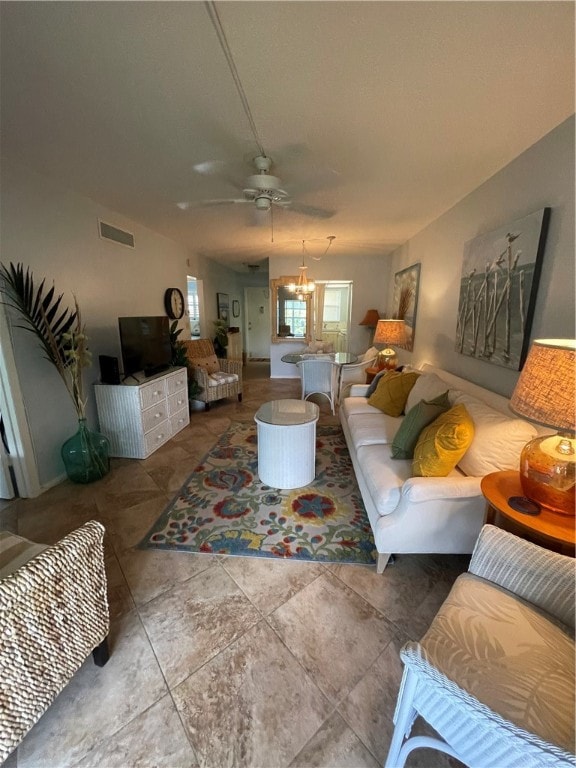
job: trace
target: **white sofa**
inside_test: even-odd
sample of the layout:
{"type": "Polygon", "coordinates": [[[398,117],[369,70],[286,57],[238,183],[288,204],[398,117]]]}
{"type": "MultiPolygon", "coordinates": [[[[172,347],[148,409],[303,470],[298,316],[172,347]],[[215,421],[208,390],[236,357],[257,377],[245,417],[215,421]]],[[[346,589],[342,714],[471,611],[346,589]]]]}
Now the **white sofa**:
{"type": "Polygon", "coordinates": [[[473,441],[456,468],[446,477],[412,477],[412,461],[391,458],[391,444],[403,418],[388,416],[369,404],[365,396],[368,386],[353,385],[350,397],[345,398],[340,407],[340,418],[362,496],[372,528],[378,554],[377,571],[382,574],[392,554],[425,553],[467,554],[472,552],[485,519],[486,503],[480,489],[481,478],[490,472],[517,468],[522,447],[538,433],[534,426],[518,418],[510,411],[508,399],[426,363],[407,399],[405,412],[422,400],[429,400],[447,391],[451,406],[463,402],[473,420],[475,429],[473,441]]]}

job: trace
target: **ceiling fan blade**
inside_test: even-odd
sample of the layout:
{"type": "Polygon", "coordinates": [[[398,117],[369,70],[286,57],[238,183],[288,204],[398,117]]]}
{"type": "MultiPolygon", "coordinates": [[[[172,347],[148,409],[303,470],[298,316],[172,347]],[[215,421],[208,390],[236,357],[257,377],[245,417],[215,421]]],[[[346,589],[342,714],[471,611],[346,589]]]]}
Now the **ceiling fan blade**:
{"type": "Polygon", "coordinates": [[[211,207],[223,205],[238,204],[252,203],[252,201],[242,198],[235,199],[220,199],[206,200],[195,202],[180,202],[175,205],[182,210],[187,210],[191,208],[207,207],[211,207]]]}
{"type": "Polygon", "coordinates": [[[337,186],[342,183],[342,179],[341,174],[336,171],[329,169],[324,169],[294,183],[287,182],[287,187],[291,197],[298,197],[319,190],[337,186]]]}
{"type": "Polygon", "coordinates": [[[329,210],[313,206],[299,203],[292,202],[290,203],[280,203],[280,206],[290,211],[313,217],[314,218],[327,219],[333,217],[337,211],[329,210]]]}

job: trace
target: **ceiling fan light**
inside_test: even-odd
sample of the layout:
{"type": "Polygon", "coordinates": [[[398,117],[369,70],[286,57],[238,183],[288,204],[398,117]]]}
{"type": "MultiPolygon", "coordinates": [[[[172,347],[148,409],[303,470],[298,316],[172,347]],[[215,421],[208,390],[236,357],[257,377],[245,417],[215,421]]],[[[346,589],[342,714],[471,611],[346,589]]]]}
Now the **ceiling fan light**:
{"type": "Polygon", "coordinates": [[[255,205],[258,210],[266,211],[270,210],[271,203],[269,197],[260,196],[255,198],[255,205]]]}

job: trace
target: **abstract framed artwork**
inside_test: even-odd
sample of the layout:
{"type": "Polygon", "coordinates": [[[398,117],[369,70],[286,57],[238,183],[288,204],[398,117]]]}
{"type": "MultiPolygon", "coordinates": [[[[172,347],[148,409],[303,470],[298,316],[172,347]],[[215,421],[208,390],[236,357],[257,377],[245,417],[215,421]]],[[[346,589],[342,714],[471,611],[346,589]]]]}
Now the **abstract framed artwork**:
{"type": "Polygon", "coordinates": [[[217,293],[217,302],[218,318],[226,322],[229,322],[229,295],[224,293],[217,293]]]}
{"type": "Polygon", "coordinates": [[[456,350],[462,354],[514,370],[521,370],[528,351],[530,335],[550,215],[550,208],[544,208],[529,215],[503,225],[496,230],[479,236],[467,242],[464,247],[456,335],[456,350]]]}
{"type": "Polygon", "coordinates": [[[394,286],[394,296],[393,301],[394,311],[393,318],[404,320],[407,338],[404,348],[409,351],[413,351],[416,322],[421,263],[417,263],[405,269],[395,273],[394,286]]]}

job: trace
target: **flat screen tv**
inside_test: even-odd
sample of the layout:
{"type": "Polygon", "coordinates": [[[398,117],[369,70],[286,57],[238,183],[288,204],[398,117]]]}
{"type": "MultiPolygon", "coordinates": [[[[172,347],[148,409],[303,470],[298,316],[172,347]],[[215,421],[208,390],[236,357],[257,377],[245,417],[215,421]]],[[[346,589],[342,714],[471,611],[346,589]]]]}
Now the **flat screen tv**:
{"type": "Polygon", "coordinates": [[[169,320],[165,315],[156,317],[122,317],[118,318],[124,374],[125,377],[143,371],[145,376],[150,376],[161,372],[170,367],[171,359],[171,349],[169,331],[169,320]]]}

